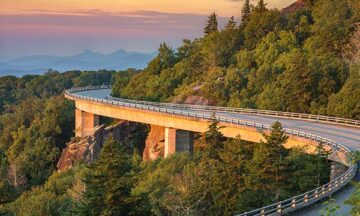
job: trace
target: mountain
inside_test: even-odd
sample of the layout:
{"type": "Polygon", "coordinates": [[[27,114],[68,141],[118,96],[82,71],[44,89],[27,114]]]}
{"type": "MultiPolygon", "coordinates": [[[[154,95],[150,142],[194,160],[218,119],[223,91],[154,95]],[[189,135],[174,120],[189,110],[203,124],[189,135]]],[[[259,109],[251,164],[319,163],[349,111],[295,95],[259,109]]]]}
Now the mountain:
{"type": "Polygon", "coordinates": [[[71,56],[59,57],[61,56],[40,55],[24,57],[15,59],[0,63],[0,76],[10,75],[21,76],[28,74],[41,74],[45,72],[50,68],[61,72],[72,70],[97,70],[101,69],[114,70],[124,70],[128,68],[132,68],[141,69],[146,67],[147,63],[156,56],[156,53],[149,53],[131,52],[121,49],[115,52],[108,54],[103,54],[86,49],[81,53],[71,56]]]}

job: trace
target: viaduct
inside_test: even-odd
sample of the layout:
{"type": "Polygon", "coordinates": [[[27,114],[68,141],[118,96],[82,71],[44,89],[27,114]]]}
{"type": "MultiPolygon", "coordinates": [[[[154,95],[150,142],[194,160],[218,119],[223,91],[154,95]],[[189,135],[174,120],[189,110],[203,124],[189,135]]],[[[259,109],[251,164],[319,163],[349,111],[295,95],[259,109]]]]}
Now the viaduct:
{"type": "Polygon", "coordinates": [[[212,118],[218,119],[220,126],[223,126],[221,130],[225,137],[233,138],[239,135],[245,140],[257,142],[263,139],[262,133],[269,133],[270,125],[276,121],[280,121],[289,137],[285,147],[306,146],[308,153],[314,153],[318,144],[323,143],[326,149],[331,150],[330,160],[346,165],[347,170],[338,177],[326,184],[298,196],[261,208],[241,214],[241,216],[260,215],[282,215],[311,205],[341,189],[354,177],[357,171],[357,166],[352,159],[352,152],[360,149],[360,121],[340,118],[305,114],[234,108],[175,104],[138,101],[110,97],[111,90],[109,86],[91,87],[69,89],[65,93],[65,97],[75,101],[75,136],[84,137],[93,133],[95,128],[99,123],[99,116],[104,116],[112,118],[160,126],[165,129],[165,157],[177,152],[193,152],[193,136],[194,132],[202,133],[206,131],[212,118]]]}

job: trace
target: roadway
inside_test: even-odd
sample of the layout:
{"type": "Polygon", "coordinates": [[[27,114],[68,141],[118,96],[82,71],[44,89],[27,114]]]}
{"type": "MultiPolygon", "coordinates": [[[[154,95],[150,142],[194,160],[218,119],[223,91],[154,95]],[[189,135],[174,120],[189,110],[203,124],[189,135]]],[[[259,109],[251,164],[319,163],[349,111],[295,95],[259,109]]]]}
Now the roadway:
{"type": "MultiPolygon", "coordinates": [[[[351,150],[360,150],[360,130],[359,128],[343,126],[320,122],[304,120],[289,119],[285,118],[268,116],[261,116],[255,115],[234,113],[216,112],[216,116],[232,118],[259,123],[267,124],[270,125],[276,121],[280,121],[283,127],[305,132],[331,139],[346,146],[351,150]]],[[[350,185],[341,192],[334,195],[335,198],[338,205],[340,205],[340,210],[338,211],[338,215],[349,215],[350,208],[351,207],[343,203],[351,194],[354,190],[354,186],[350,185]]],[[[77,92],[76,94],[100,99],[105,99],[110,94],[111,90],[109,89],[101,89],[99,90],[90,90],[77,92]]],[[[319,215],[319,211],[325,207],[319,204],[297,214],[300,215],[319,215]]],[[[206,114],[210,114],[212,111],[194,110],[187,110],[188,112],[206,114]]],[[[169,109],[179,110],[179,108],[171,107],[166,107],[169,109]]]]}

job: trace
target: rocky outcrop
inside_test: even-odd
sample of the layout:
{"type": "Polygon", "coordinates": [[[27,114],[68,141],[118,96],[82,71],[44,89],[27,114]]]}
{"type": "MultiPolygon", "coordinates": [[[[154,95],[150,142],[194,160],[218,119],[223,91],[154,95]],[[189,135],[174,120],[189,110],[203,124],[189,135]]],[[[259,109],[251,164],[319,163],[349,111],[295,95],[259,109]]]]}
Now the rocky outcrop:
{"type": "Polygon", "coordinates": [[[288,14],[295,11],[299,10],[305,7],[306,7],[306,1],[304,0],[297,0],[297,1],[282,9],[281,12],[284,14],[288,14]]]}
{"type": "Polygon", "coordinates": [[[57,165],[58,170],[62,171],[72,167],[72,166],[78,162],[84,162],[88,164],[92,162],[97,158],[100,151],[107,138],[112,135],[117,142],[126,143],[130,143],[127,140],[131,139],[132,135],[139,130],[144,129],[136,123],[131,123],[124,121],[112,126],[107,127],[103,125],[97,127],[92,135],[87,136],[81,139],[76,138],[67,144],[67,147],[63,151],[57,165]]]}
{"type": "Polygon", "coordinates": [[[165,128],[160,126],[155,125],[151,125],[151,128],[145,143],[145,148],[143,152],[143,160],[149,161],[150,160],[154,160],[160,157],[163,157],[164,155],[165,134],[165,128]]]}
{"type": "Polygon", "coordinates": [[[203,97],[199,96],[189,96],[189,98],[188,96],[184,102],[183,102],[184,104],[199,105],[213,105],[213,102],[203,97]]]}

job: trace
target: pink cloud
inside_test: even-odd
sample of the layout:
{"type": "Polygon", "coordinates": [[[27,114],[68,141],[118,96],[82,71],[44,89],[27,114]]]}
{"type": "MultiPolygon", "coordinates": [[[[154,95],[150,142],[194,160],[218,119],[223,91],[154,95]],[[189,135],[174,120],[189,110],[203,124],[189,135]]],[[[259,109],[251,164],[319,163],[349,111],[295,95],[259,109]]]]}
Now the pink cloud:
{"type": "MultiPolygon", "coordinates": [[[[0,62],[2,57],[7,55],[16,56],[21,56],[30,54],[34,52],[48,54],[52,52],[67,52],[75,47],[79,51],[86,48],[97,50],[106,51],[112,49],[126,48],[130,50],[149,51],[154,51],[158,46],[160,42],[165,41],[173,46],[178,46],[184,37],[190,39],[201,36],[206,22],[207,16],[192,14],[180,14],[164,13],[153,11],[142,11],[122,12],[112,13],[99,10],[47,11],[31,10],[35,14],[11,15],[0,15],[0,62]],[[61,40],[61,46],[58,45],[61,40]]],[[[220,17],[219,20],[222,25],[226,22],[226,18],[220,17]]]]}

